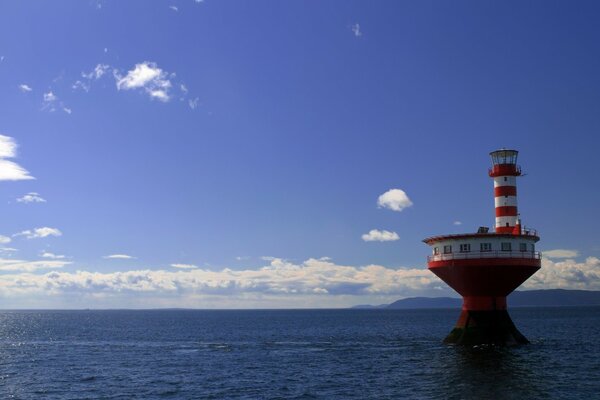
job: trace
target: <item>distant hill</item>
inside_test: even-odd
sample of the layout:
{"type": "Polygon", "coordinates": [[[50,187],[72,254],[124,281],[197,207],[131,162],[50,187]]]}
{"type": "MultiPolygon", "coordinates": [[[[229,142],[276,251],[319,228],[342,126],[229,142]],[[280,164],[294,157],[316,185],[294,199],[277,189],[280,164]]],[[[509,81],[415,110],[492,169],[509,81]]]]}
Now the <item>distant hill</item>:
{"type": "MultiPolygon", "coordinates": [[[[527,307],[531,306],[535,307],[570,306],[587,306],[600,305],[600,291],[573,290],[555,289],[550,289],[546,290],[517,291],[508,296],[508,303],[509,307],[527,307]]],[[[382,308],[391,309],[448,308],[460,308],[462,304],[462,299],[458,298],[444,297],[414,297],[398,300],[388,305],[372,306],[363,305],[352,308],[373,309],[378,309],[382,308]]]]}
{"type": "Polygon", "coordinates": [[[404,309],[427,308],[459,308],[462,304],[462,299],[458,298],[442,297],[436,297],[432,298],[428,297],[412,297],[398,300],[388,305],[386,308],[391,309],[404,309]]]}

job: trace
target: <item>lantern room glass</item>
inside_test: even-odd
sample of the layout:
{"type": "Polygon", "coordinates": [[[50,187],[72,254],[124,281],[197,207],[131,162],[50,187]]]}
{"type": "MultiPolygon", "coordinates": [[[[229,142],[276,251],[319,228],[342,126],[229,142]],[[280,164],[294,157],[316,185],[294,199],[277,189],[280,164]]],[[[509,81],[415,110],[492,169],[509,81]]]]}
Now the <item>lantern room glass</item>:
{"type": "Polygon", "coordinates": [[[490,153],[492,160],[493,165],[509,164],[516,165],[517,161],[518,151],[514,150],[510,150],[502,149],[503,150],[498,150],[490,153]]]}

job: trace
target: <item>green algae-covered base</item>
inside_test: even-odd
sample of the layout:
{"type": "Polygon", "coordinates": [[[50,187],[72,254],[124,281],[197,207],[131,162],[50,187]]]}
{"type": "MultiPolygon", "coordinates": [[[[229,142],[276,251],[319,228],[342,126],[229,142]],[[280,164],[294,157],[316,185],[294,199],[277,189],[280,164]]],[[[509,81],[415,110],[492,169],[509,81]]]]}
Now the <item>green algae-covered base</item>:
{"type": "Polygon", "coordinates": [[[527,344],[529,342],[517,329],[506,310],[473,311],[463,310],[456,326],[445,339],[443,343],[469,345],[491,344],[496,345],[504,345],[527,344]]]}

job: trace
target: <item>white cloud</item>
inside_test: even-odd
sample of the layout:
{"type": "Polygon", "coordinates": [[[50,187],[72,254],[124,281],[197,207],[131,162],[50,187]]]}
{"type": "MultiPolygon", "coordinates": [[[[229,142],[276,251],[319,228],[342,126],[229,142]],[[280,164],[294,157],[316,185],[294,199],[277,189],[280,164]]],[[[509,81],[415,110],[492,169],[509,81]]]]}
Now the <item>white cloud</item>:
{"type": "Polygon", "coordinates": [[[81,75],[84,81],[78,80],[72,85],[72,89],[76,90],[80,89],[86,92],[89,92],[92,82],[101,78],[105,75],[112,69],[111,66],[104,64],[97,64],[95,68],[89,72],[82,72],[81,75]]]}
{"type": "Polygon", "coordinates": [[[138,64],[123,77],[118,72],[114,72],[117,88],[119,90],[143,89],[151,98],[155,98],[164,102],[169,101],[170,99],[169,91],[172,86],[168,73],[159,68],[155,62],[144,62],[138,64]]]}
{"type": "Polygon", "coordinates": [[[62,259],[67,258],[63,255],[59,255],[49,252],[46,251],[41,254],[41,257],[45,258],[54,259],[62,259]]]}
{"type": "Polygon", "coordinates": [[[189,264],[184,264],[177,263],[169,265],[174,268],[185,269],[194,269],[199,268],[195,265],[189,264]]]}
{"type": "Polygon", "coordinates": [[[583,262],[579,263],[572,259],[568,259],[557,262],[544,258],[542,260],[542,268],[524,283],[523,287],[529,289],[541,289],[556,288],[571,289],[594,290],[600,290],[600,259],[593,257],[589,257],[583,262]]]}
{"type": "MultiPolygon", "coordinates": [[[[455,294],[426,268],[392,268],[379,265],[351,266],[336,264],[328,260],[309,259],[300,263],[292,263],[275,257],[265,266],[255,269],[234,270],[229,268],[214,271],[205,269],[155,270],[143,269],[106,273],[79,270],[75,272],[53,271],[42,274],[23,272],[12,274],[0,274],[0,297],[13,307],[80,307],[126,307],[137,308],[160,307],[238,308],[309,307],[344,307],[361,303],[381,304],[410,296],[442,296],[455,294]],[[74,303],[68,299],[78,299],[74,303]]],[[[600,290],[600,259],[590,256],[584,263],[576,263],[573,259],[554,263],[544,258],[542,269],[524,284],[524,289],[543,289],[554,288],[600,290]]],[[[0,259],[0,270],[33,271],[44,268],[58,269],[69,263],[61,260],[29,261],[0,259]]]]}
{"type": "Polygon", "coordinates": [[[26,92],[31,92],[32,90],[32,88],[26,84],[20,84],[19,87],[20,90],[25,93],[26,92]]]}
{"type": "Polygon", "coordinates": [[[41,228],[36,228],[32,230],[26,230],[19,233],[12,235],[16,237],[19,236],[24,236],[28,239],[43,238],[51,236],[56,236],[54,237],[62,236],[62,232],[59,229],[47,227],[39,227],[41,228]]]}
{"type": "Polygon", "coordinates": [[[61,268],[71,263],[64,261],[50,261],[46,260],[34,261],[30,261],[10,259],[4,259],[0,258],[0,271],[18,271],[31,272],[36,271],[42,269],[48,269],[61,268]]]}
{"type": "Polygon", "coordinates": [[[404,191],[400,189],[392,189],[379,196],[378,201],[378,206],[399,212],[408,207],[412,206],[413,204],[404,191]]]}
{"type": "Polygon", "coordinates": [[[43,94],[43,101],[49,103],[58,100],[58,97],[51,91],[48,92],[43,94]]]}
{"type": "Polygon", "coordinates": [[[362,35],[361,28],[360,30],[360,25],[357,23],[356,23],[352,25],[351,28],[352,31],[356,38],[357,37],[361,37],[362,35]]]}
{"type": "Polygon", "coordinates": [[[83,77],[90,80],[97,80],[99,79],[108,72],[109,72],[111,68],[109,65],[103,64],[97,64],[95,68],[91,71],[88,73],[83,73],[82,71],[82,77],[83,77]]]}
{"type": "Polygon", "coordinates": [[[173,5],[172,5],[168,7],[170,8],[170,9],[176,12],[178,11],[178,7],[173,5]]]}
{"type": "Polygon", "coordinates": [[[16,141],[12,137],[0,135],[0,181],[6,180],[10,180],[14,181],[19,180],[29,180],[35,178],[28,174],[30,173],[19,165],[11,161],[5,159],[8,158],[13,158],[17,155],[16,151],[17,147],[16,141]]]}
{"type": "Polygon", "coordinates": [[[462,225],[462,222],[460,221],[455,221],[454,220],[453,225],[458,226],[462,225]]]}
{"type": "Polygon", "coordinates": [[[34,192],[30,192],[25,195],[21,197],[16,199],[17,202],[26,203],[33,203],[46,202],[46,200],[42,198],[39,194],[39,193],[34,192]]]}
{"type": "Polygon", "coordinates": [[[108,259],[135,259],[135,257],[129,255],[123,254],[111,254],[113,255],[108,255],[103,257],[103,258],[108,259]]]}
{"type": "Polygon", "coordinates": [[[42,110],[46,110],[50,112],[53,112],[60,108],[68,114],[71,114],[71,109],[65,106],[63,102],[59,100],[58,96],[57,96],[51,91],[43,94],[43,99],[42,110]]]}
{"type": "Polygon", "coordinates": [[[548,258],[555,259],[570,258],[574,258],[578,257],[579,254],[577,250],[557,249],[553,249],[555,250],[551,250],[543,251],[543,257],[548,258]]]}
{"type": "MultiPolygon", "coordinates": [[[[388,296],[391,301],[399,296],[410,295],[426,290],[433,291],[440,283],[437,277],[425,269],[394,269],[376,265],[369,265],[360,267],[337,265],[329,261],[311,259],[299,264],[293,264],[280,259],[274,259],[268,265],[258,269],[234,270],[227,268],[217,271],[212,271],[198,268],[175,271],[155,270],[137,270],[109,273],[78,271],[73,273],[53,271],[42,275],[28,274],[0,275],[0,297],[39,294],[50,295],[87,294],[95,298],[118,296],[129,293],[134,299],[143,296],[178,298],[178,305],[184,305],[189,300],[194,307],[205,305],[192,299],[205,298],[220,298],[216,308],[228,304],[232,307],[252,307],[257,305],[254,301],[269,307],[295,306],[307,307],[307,299],[319,296],[322,306],[328,306],[323,297],[338,297],[349,306],[355,296],[388,296]]],[[[145,302],[145,308],[155,303],[145,302]]]]}
{"type": "Polygon", "coordinates": [[[0,158],[12,158],[16,157],[16,153],[17,145],[15,140],[11,137],[0,135],[0,158]]]}
{"type": "Polygon", "coordinates": [[[192,110],[197,108],[199,105],[199,99],[197,96],[196,98],[188,100],[188,102],[189,106],[192,110]]]}
{"type": "Polygon", "coordinates": [[[368,234],[364,234],[361,236],[363,241],[378,241],[382,242],[389,241],[395,241],[399,239],[398,233],[385,230],[381,230],[372,229],[368,234]]]}
{"type": "Polygon", "coordinates": [[[89,91],[91,86],[90,86],[89,82],[84,82],[80,80],[78,80],[72,85],[72,89],[75,90],[81,89],[82,90],[86,92],[88,92],[89,91]]]}
{"type": "Polygon", "coordinates": [[[12,240],[11,238],[6,236],[0,235],[0,244],[6,244],[11,242],[12,240]]]}

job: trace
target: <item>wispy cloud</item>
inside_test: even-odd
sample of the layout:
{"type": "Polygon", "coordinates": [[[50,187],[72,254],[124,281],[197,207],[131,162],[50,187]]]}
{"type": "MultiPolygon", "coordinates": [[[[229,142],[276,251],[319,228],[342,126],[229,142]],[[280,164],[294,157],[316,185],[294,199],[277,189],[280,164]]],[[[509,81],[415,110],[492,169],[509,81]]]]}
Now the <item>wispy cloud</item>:
{"type": "Polygon", "coordinates": [[[368,233],[361,236],[363,241],[380,241],[378,242],[395,241],[399,239],[398,233],[394,232],[385,230],[381,230],[373,229],[368,233]]]}
{"type": "Polygon", "coordinates": [[[200,103],[199,102],[199,98],[197,97],[193,99],[189,99],[188,102],[189,107],[193,110],[197,108],[198,107],[200,103]]]}
{"type": "Polygon", "coordinates": [[[118,90],[143,89],[150,97],[165,102],[170,101],[170,96],[169,92],[172,86],[168,73],[159,68],[156,63],[147,61],[135,65],[133,69],[129,70],[125,76],[121,76],[116,70],[114,73],[118,90]]]}
{"type": "Polygon", "coordinates": [[[135,257],[125,254],[111,254],[113,255],[108,255],[103,257],[103,258],[108,259],[135,259],[135,257]]]}
{"type": "Polygon", "coordinates": [[[90,71],[81,73],[82,80],[78,80],[72,85],[72,89],[77,90],[79,89],[89,93],[93,81],[97,81],[111,71],[112,67],[108,65],[104,64],[98,64],[90,71]]]}
{"type": "Polygon", "coordinates": [[[100,78],[110,71],[111,67],[109,65],[103,64],[97,64],[95,68],[93,70],[86,74],[87,73],[82,73],[82,77],[89,79],[99,80],[100,78]]]}
{"type": "Polygon", "coordinates": [[[49,252],[46,251],[41,254],[41,257],[45,258],[54,259],[63,259],[67,257],[64,255],[59,255],[49,252]]]}
{"type": "Polygon", "coordinates": [[[400,189],[391,189],[379,196],[378,201],[378,206],[384,208],[399,212],[408,207],[412,206],[413,204],[404,191],[400,189]]]}
{"type": "Polygon", "coordinates": [[[138,90],[147,94],[150,98],[165,102],[169,101],[176,95],[171,91],[175,91],[180,94],[179,98],[182,102],[187,101],[188,105],[193,109],[199,105],[199,98],[186,100],[189,91],[188,87],[182,82],[176,82],[176,73],[169,73],[158,67],[157,63],[148,61],[137,63],[134,67],[123,74],[119,68],[106,64],[99,63],[90,71],[81,73],[81,78],[77,80],[71,85],[73,90],[80,90],[86,92],[90,91],[95,81],[99,80],[103,77],[111,74],[115,80],[116,86],[118,91],[132,90],[138,90]]]}
{"type": "Polygon", "coordinates": [[[62,236],[62,232],[59,229],[47,227],[39,227],[41,228],[36,228],[32,230],[25,230],[21,232],[14,234],[13,237],[24,236],[28,239],[44,238],[52,236],[57,237],[62,236]]]}
{"type": "Polygon", "coordinates": [[[43,100],[44,102],[49,104],[57,101],[58,99],[58,97],[51,91],[48,92],[43,94],[43,100]]]}
{"type": "Polygon", "coordinates": [[[21,84],[20,83],[19,88],[23,93],[30,92],[32,91],[32,88],[26,84],[21,84]]]}
{"type": "Polygon", "coordinates": [[[11,242],[12,240],[11,238],[6,236],[0,235],[0,244],[6,244],[11,242]]]}
{"type": "Polygon", "coordinates": [[[34,261],[30,261],[11,259],[4,259],[0,258],[0,271],[16,271],[31,272],[43,269],[51,269],[62,268],[71,263],[67,261],[52,261],[46,260],[34,261]]]}
{"type": "Polygon", "coordinates": [[[35,179],[29,173],[29,172],[16,163],[5,159],[8,158],[15,158],[17,155],[17,144],[14,138],[8,136],[0,135],[0,181],[4,181],[9,180],[14,181],[35,179]]]}
{"type": "Polygon", "coordinates": [[[363,35],[359,24],[357,23],[356,23],[351,26],[351,29],[355,37],[360,37],[363,35]]]}
{"type": "Polygon", "coordinates": [[[43,94],[43,100],[42,109],[50,112],[54,112],[58,109],[60,109],[66,113],[71,115],[72,110],[64,105],[64,103],[54,94],[52,90],[51,90],[43,94]]]}
{"type": "Polygon", "coordinates": [[[170,9],[176,12],[179,10],[177,6],[172,5],[168,7],[170,8],[170,9]]]}
{"type": "Polygon", "coordinates": [[[458,226],[462,225],[462,222],[457,220],[458,221],[454,221],[453,224],[453,225],[458,226]]]}
{"type": "Polygon", "coordinates": [[[198,267],[198,266],[191,264],[186,264],[177,263],[169,265],[172,266],[170,267],[181,269],[197,269],[198,267]]]}
{"type": "Polygon", "coordinates": [[[548,258],[555,259],[574,258],[578,257],[579,254],[577,250],[557,249],[553,249],[555,250],[551,250],[543,251],[543,257],[548,258]]]}
{"type": "Polygon", "coordinates": [[[40,193],[34,192],[30,192],[25,195],[21,197],[16,199],[17,202],[24,203],[38,203],[45,202],[47,201],[38,194],[40,193]]]}

